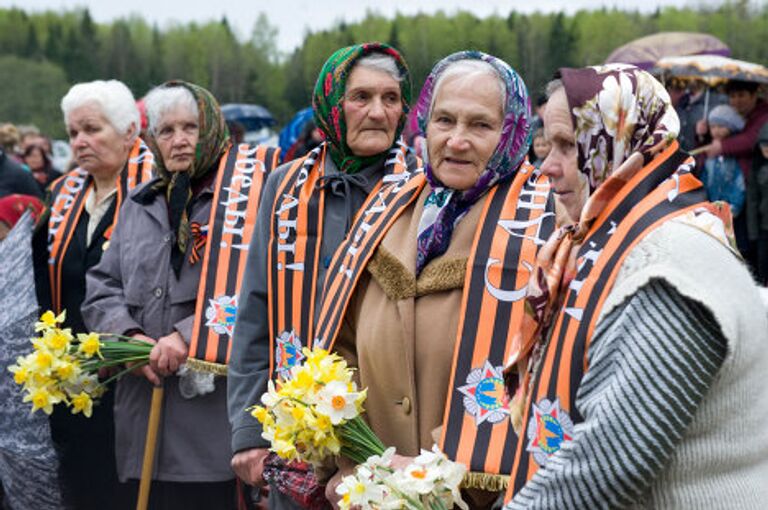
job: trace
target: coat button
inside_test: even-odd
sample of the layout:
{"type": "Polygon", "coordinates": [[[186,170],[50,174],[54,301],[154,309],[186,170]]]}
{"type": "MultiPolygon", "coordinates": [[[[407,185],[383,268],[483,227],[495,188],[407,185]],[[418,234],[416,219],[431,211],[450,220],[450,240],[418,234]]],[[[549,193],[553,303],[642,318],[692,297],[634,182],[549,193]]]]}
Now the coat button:
{"type": "Polygon", "coordinates": [[[170,242],[172,237],[173,236],[169,233],[168,233],[164,236],[163,241],[166,243],[170,242]]]}
{"type": "Polygon", "coordinates": [[[403,411],[406,415],[410,414],[412,409],[411,400],[407,397],[403,397],[403,398],[400,402],[403,411]]]}
{"type": "Polygon", "coordinates": [[[159,299],[160,298],[162,297],[163,293],[163,289],[159,287],[158,287],[154,289],[154,296],[159,299]]]}

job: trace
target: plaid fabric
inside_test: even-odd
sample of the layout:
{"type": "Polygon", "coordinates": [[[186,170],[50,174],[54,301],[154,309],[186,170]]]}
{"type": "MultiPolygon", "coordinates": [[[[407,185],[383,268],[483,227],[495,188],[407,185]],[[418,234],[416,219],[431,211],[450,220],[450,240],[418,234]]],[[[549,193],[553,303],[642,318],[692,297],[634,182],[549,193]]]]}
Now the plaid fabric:
{"type": "Polygon", "coordinates": [[[273,487],[292,499],[303,508],[314,510],[324,510],[332,508],[329,502],[325,497],[325,486],[320,484],[311,468],[308,464],[295,462],[287,464],[275,454],[271,453],[265,463],[263,478],[273,487]]]}

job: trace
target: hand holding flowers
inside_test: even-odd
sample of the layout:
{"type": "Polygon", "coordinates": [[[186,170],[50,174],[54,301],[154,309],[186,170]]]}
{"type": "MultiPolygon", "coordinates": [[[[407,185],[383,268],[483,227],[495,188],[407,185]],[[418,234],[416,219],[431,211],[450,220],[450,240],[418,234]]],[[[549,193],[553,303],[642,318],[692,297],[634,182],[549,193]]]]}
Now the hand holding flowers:
{"type": "Polygon", "coordinates": [[[455,504],[462,508],[467,508],[461,498],[458,487],[466,471],[465,466],[451,461],[435,446],[431,452],[424,450],[403,468],[396,467],[394,447],[387,449],[361,417],[367,390],[359,390],[352,378],[352,371],[341,356],[319,349],[306,349],[302,350],[306,359],[303,364],[291,367],[289,379],[268,383],[268,391],[261,397],[262,405],[253,406],[251,413],[263,426],[263,437],[270,441],[272,450],[285,460],[307,462],[318,465],[331,456],[341,455],[358,464],[354,474],[343,477],[335,491],[341,496],[339,508],[386,509],[390,508],[427,509],[449,509],[455,504]]]}
{"type": "Polygon", "coordinates": [[[138,339],[116,335],[107,335],[118,340],[104,340],[102,335],[94,333],[72,335],[71,329],[59,327],[66,317],[64,311],[58,316],[48,310],[35,325],[35,331],[39,336],[31,339],[33,351],[26,355],[18,357],[15,364],[9,367],[16,383],[22,386],[25,392],[24,401],[32,403],[32,412],[42,409],[46,414],[52,414],[54,404],[63,403],[72,409],[73,414],[83,413],[87,417],[91,417],[93,405],[104,392],[108,384],[133,369],[147,365],[152,344],[138,339]],[[131,367],[120,371],[105,381],[99,381],[98,371],[121,366],[127,363],[134,363],[131,367]]]}

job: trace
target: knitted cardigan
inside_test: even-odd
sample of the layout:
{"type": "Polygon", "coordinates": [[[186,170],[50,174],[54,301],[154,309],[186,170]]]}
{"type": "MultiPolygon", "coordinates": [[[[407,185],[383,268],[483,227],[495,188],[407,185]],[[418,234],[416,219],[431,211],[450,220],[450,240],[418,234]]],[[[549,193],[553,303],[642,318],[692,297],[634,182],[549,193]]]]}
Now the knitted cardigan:
{"type": "Polygon", "coordinates": [[[579,388],[575,404],[585,418],[573,436],[523,488],[507,508],[617,508],[762,508],[768,499],[768,399],[762,375],[768,362],[768,318],[748,271],[721,244],[702,231],[671,220],[647,236],[630,252],[602,309],[588,355],[588,369],[579,388]]]}

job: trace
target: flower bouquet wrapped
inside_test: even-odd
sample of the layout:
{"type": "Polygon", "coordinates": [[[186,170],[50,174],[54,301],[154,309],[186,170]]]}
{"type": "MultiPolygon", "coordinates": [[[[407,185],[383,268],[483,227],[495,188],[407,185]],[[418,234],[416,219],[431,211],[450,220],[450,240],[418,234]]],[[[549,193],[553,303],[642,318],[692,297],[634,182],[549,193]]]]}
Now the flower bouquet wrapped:
{"type": "Polygon", "coordinates": [[[359,508],[363,510],[404,509],[421,510],[448,510],[455,505],[467,510],[469,506],[462,500],[459,490],[459,486],[466,472],[466,467],[450,460],[435,445],[431,451],[425,450],[403,469],[397,469],[393,467],[394,448],[389,448],[380,456],[373,455],[364,463],[356,467],[355,474],[344,477],[335,491],[342,497],[338,505],[342,509],[359,508]]]}
{"type": "Polygon", "coordinates": [[[261,398],[262,405],[252,406],[251,413],[263,425],[263,437],[270,441],[272,451],[285,460],[308,462],[317,466],[331,456],[342,455],[358,464],[354,475],[346,477],[337,489],[342,498],[341,505],[375,509],[393,508],[432,509],[451,508],[454,503],[465,509],[458,488],[466,470],[464,466],[451,461],[435,447],[432,452],[423,451],[405,470],[391,466],[395,448],[387,449],[361,416],[367,390],[359,390],[352,377],[353,373],[344,359],[337,355],[318,348],[311,349],[304,348],[305,362],[291,368],[289,379],[268,382],[268,390],[261,398]]]}
{"type": "Polygon", "coordinates": [[[73,335],[70,328],[59,327],[65,318],[65,311],[58,316],[48,310],[35,325],[35,331],[40,335],[31,339],[33,350],[27,355],[18,357],[15,364],[9,367],[16,383],[22,386],[25,392],[24,401],[32,404],[32,412],[42,409],[46,414],[51,414],[54,405],[62,403],[71,408],[73,414],[83,413],[87,417],[91,417],[93,405],[105,391],[108,384],[128,372],[149,362],[149,354],[153,347],[151,343],[120,335],[105,335],[94,333],[73,335]],[[118,366],[132,362],[131,368],[125,368],[103,381],[99,381],[99,370],[118,366]],[[113,338],[108,341],[104,337],[113,338]]]}

